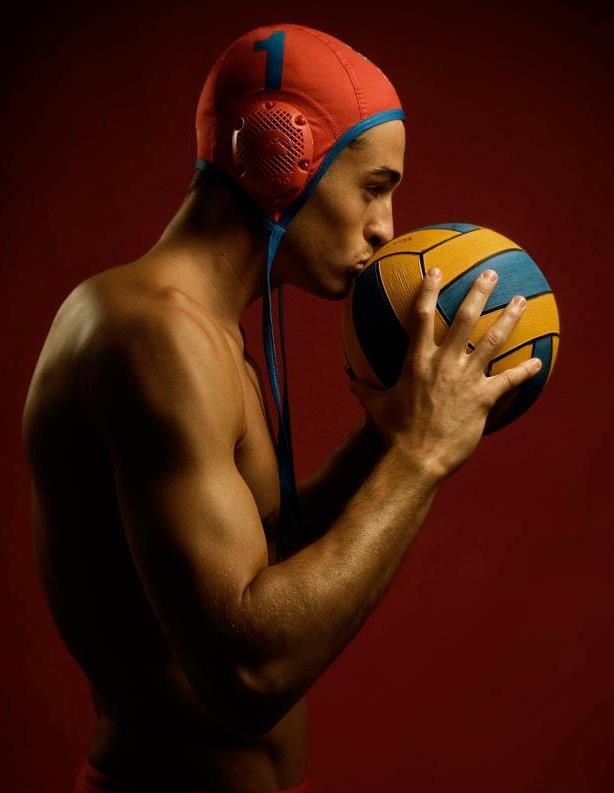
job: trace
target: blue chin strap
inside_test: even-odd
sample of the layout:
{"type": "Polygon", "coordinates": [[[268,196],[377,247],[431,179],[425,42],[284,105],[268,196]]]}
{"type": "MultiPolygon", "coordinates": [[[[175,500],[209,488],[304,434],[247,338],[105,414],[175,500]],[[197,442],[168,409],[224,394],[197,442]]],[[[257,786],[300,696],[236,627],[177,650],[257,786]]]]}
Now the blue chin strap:
{"type": "MultiPolygon", "coordinates": [[[[283,301],[282,284],[278,288],[278,318],[281,342],[284,380],[283,389],[283,405],[281,400],[272,316],[271,297],[271,274],[272,266],[285,232],[289,224],[309,198],[330,166],[343,148],[365,131],[377,125],[394,120],[404,120],[406,116],[403,110],[399,108],[375,114],[364,119],[347,130],[329,151],[302,194],[290,206],[278,221],[273,220],[256,204],[257,213],[270,233],[267,252],[266,283],[263,298],[262,327],[264,348],[267,364],[268,376],[279,417],[276,451],[280,482],[280,508],[278,525],[286,526],[294,514],[296,521],[295,530],[299,532],[305,529],[302,525],[294,469],[283,321],[283,301]]],[[[226,172],[210,161],[197,159],[195,163],[196,168],[203,171],[209,169],[218,171],[227,176],[226,172]]],[[[229,180],[244,195],[248,194],[233,181],[229,180]]],[[[280,542],[291,539],[282,532],[280,542]]]]}

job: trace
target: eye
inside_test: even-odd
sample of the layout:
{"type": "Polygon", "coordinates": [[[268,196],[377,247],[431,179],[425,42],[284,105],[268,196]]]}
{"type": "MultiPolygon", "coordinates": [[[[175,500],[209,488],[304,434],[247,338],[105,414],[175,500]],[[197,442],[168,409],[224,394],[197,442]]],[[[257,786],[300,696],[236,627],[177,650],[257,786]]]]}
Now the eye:
{"type": "Polygon", "coordinates": [[[385,191],[385,187],[381,185],[372,185],[365,188],[372,196],[378,197],[385,191]]]}

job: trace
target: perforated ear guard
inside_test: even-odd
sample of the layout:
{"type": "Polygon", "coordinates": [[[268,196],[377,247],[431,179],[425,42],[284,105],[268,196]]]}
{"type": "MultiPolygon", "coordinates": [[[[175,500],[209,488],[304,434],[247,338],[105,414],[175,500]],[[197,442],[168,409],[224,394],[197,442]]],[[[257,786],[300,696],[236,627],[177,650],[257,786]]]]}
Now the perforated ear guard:
{"type": "Polygon", "coordinates": [[[300,109],[286,101],[251,99],[235,110],[237,116],[232,135],[232,156],[235,178],[262,208],[277,220],[303,190],[308,180],[313,154],[313,136],[309,122],[300,109]]]}

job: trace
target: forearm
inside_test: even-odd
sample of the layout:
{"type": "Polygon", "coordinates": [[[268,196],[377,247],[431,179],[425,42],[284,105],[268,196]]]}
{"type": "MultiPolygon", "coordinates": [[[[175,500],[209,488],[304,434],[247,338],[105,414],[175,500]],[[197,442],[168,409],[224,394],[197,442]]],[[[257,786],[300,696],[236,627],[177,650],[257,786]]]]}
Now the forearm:
{"type": "Polygon", "coordinates": [[[261,571],[243,593],[241,619],[257,659],[250,670],[252,682],[269,695],[270,702],[288,695],[296,697],[304,694],[353,637],[387,589],[408,549],[421,527],[442,481],[417,461],[393,446],[380,457],[360,488],[349,499],[341,514],[319,539],[284,561],[261,571]]]}

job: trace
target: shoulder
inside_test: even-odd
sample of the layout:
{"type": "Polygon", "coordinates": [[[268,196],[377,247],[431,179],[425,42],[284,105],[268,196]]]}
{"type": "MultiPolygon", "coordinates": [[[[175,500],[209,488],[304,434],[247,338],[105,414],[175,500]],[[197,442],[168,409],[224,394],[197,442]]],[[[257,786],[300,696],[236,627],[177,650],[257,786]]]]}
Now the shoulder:
{"type": "Polygon", "coordinates": [[[215,322],[203,312],[196,311],[186,296],[178,290],[166,287],[155,294],[142,297],[128,305],[121,301],[112,301],[104,306],[104,317],[91,352],[89,366],[89,400],[94,412],[120,411],[127,416],[146,413],[161,420],[203,423],[211,420],[227,429],[237,441],[242,436],[244,421],[244,397],[240,375],[229,344],[223,332],[215,322]]]}
{"type": "Polygon", "coordinates": [[[217,367],[226,368],[232,359],[230,348],[222,330],[212,317],[179,289],[170,286],[137,288],[131,283],[109,277],[110,271],[105,271],[102,279],[94,278],[80,285],[80,289],[87,290],[90,296],[90,311],[96,315],[96,333],[92,335],[92,352],[96,362],[116,355],[137,362],[141,356],[171,354],[176,358],[217,367]]]}

